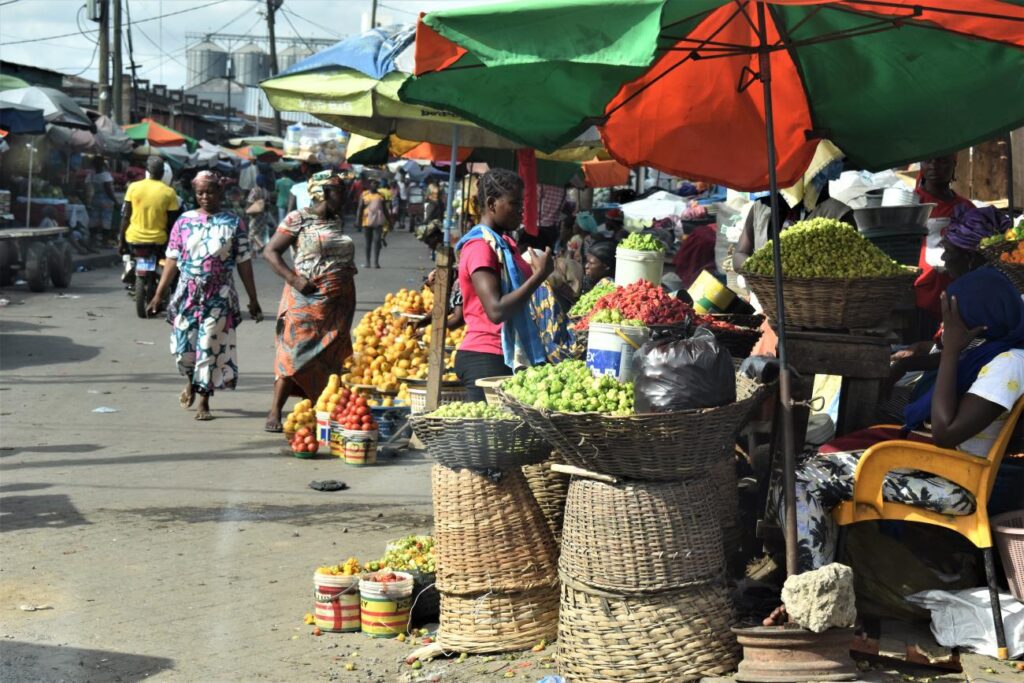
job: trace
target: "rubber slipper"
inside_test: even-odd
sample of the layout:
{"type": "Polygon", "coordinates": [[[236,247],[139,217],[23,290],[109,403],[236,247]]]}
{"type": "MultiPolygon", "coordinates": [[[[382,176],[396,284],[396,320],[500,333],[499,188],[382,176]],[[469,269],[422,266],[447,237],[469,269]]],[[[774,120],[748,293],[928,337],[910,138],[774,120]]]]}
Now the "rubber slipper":
{"type": "Polygon", "coordinates": [[[344,482],[336,480],[324,480],[320,481],[314,480],[309,483],[309,488],[320,491],[333,491],[346,490],[350,487],[344,482]]]}
{"type": "Polygon", "coordinates": [[[283,433],[283,428],[282,424],[278,422],[276,423],[268,421],[265,425],[264,431],[271,433],[283,433]]]}
{"type": "Polygon", "coordinates": [[[195,392],[187,388],[182,390],[181,394],[179,396],[179,405],[185,410],[190,409],[194,402],[195,398],[195,392]]]}
{"type": "Polygon", "coordinates": [[[201,410],[196,413],[196,414],[194,419],[198,421],[210,421],[214,419],[212,415],[209,411],[201,410]]]}

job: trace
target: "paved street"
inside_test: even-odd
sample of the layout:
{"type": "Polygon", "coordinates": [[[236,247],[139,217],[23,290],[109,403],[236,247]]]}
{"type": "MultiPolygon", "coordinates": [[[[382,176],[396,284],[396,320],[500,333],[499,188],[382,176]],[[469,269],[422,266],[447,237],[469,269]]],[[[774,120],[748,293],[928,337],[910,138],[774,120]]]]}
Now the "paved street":
{"type": "MultiPolygon", "coordinates": [[[[0,681],[132,681],[148,678],[185,681],[398,680],[411,646],[353,635],[312,637],[301,619],[311,608],[311,578],[317,564],[340,562],[351,554],[367,560],[381,556],[387,539],[430,530],[429,463],[422,454],[406,454],[374,468],[350,468],[330,458],[303,462],[281,453],[282,438],[261,431],[272,388],[273,323],[246,323],[239,329],[240,385],[237,391],[217,394],[211,402],[216,420],[200,424],[177,405],[181,383],[167,349],[167,324],[159,320],[138,320],[113,268],[78,274],[66,295],[28,293],[24,287],[9,288],[1,294],[12,302],[0,311],[0,405],[3,411],[0,462],[0,681]],[[351,490],[324,494],[307,488],[310,479],[342,478],[351,490]],[[349,660],[357,665],[354,674],[343,670],[349,660]],[[102,406],[118,412],[94,413],[102,406]]],[[[386,292],[418,283],[431,265],[426,249],[407,234],[394,236],[382,259],[384,268],[357,276],[359,315],[378,304],[386,292]]],[[[260,260],[256,269],[261,301],[272,321],[282,284],[260,260]]],[[[480,676],[445,675],[445,680],[481,680],[480,676]]],[[[422,673],[450,665],[429,664],[422,673]]]]}

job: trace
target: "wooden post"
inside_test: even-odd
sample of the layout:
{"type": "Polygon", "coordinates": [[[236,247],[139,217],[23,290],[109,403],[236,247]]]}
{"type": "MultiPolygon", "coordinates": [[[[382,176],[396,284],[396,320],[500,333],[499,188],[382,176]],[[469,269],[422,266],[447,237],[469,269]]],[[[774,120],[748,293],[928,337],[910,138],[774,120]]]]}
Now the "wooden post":
{"type": "Polygon", "coordinates": [[[429,349],[426,402],[425,408],[427,412],[435,410],[439,405],[442,380],[446,363],[445,341],[447,326],[448,304],[450,293],[451,267],[453,256],[450,246],[442,244],[435,253],[436,265],[433,289],[434,299],[431,320],[431,344],[429,349]]]}

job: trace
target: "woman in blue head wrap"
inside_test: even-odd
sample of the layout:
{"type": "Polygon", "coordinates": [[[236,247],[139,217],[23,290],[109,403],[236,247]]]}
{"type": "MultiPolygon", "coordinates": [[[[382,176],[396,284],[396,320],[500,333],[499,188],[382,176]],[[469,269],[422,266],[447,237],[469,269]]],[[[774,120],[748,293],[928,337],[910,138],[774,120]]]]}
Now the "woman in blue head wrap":
{"type": "MultiPolygon", "coordinates": [[[[942,297],[944,336],[935,386],[906,408],[904,434],[879,435],[879,440],[909,438],[985,458],[1015,403],[1024,395],[1024,302],[1013,284],[993,267],[985,266],[958,277],[942,297]],[[909,433],[930,422],[931,436],[909,433]]],[[[837,530],[830,511],[841,502],[851,499],[855,468],[868,443],[859,438],[859,450],[834,450],[839,443],[858,441],[857,434],[826,445],[798,466],[796,497],[800,570],[814,569],[834,561],[837,530]]],[[[942,514],[966,514],[972,512],[976,503],[969,492],[947,480],[921,471],[898,470],[888,474],[882,491],[886,501],[917,505],[942,514]]],[[[772,486],[770,504],[782,523],[782,487],[772,486]]]]}

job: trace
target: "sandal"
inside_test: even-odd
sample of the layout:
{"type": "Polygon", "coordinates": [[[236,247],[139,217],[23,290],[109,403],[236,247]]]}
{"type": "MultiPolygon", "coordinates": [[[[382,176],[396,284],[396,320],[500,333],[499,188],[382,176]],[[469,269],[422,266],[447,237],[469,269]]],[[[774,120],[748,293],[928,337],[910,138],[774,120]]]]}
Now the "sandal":
{"type": "Polygon", "coordinates": [[[185,411],[191,408],[195,399],[195,391],[190,387],[182,390],[179,396],[179,404],[185,411]]]}
{"type": "Polygon", "coordinates": [[[198,421],[210,421],[214,419],[212,415],[208,410],[204,410],[200,409],[196,414],[194,419],[198,421]]]}
{"type": "Polygon", "coordinates": [[[280,421],[274,421],[268,420],[265,424],[264,431],[271,433],[283,433],[283,427],[280,421]]]}

